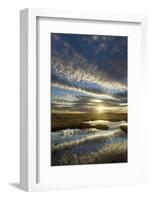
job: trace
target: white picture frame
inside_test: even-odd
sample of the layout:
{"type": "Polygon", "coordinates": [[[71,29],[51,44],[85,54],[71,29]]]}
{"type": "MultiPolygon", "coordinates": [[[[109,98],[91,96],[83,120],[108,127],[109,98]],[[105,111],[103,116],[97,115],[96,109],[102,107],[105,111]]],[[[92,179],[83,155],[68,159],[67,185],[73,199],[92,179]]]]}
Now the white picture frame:
{"type": "MultiPolygon", "coordinates": [[[[37,65],[38,60],[37,55],[37,20],[39,17],[48,19],[55,18],[63,20],[68,18],[71,22],[74,20],[97,22],[101,21],[113,23],[125,23],[129,25],[139,24],[140,28],[141,36],[141,61],[140,65],[142,70],[139,72],[144,79],[144,72],[146,68],[146,55],[147,47],[146,32],[147,22],[145,16],[130,16],[118,15],[106,14],[81,12],[65,11],[55,11],[47,9],[36,9],[30,8],[28,9],[21,10],[20,15],[20,184],[22,189],[29,191],[49,190],[53,189],[78,187],[78,183],[76,184],[71,183],[67,183],[57,186],[57,184],[47,183],[40,183],[37,181],[37,177],[39,174],[39,161],[38,157],[39,153],[38,138],[37,134],[38,130],[38,104],[37,102],[39,97],[37,92],[38,90],[37,65]]],[[[128,179],[123,177],[123,181],[114,178],[111,180],[107,178],[103,183],[98,181],[94,186],[98,186],[113,185],[115,182],[115,185],[124,185],[131,184],[142,183],[146,182],[146,162],[142,162],[144,163],[139,167],[139,176],[138,174],[133,177],[128,177],[128,179]]],[[[92,187],[94,183],[89,183],[89,185],[85,179],[85,183],[79,184],[79,187],[92,187]]],[[[145,138],[145,133],[141,133],[141,139],[143,145],[145,138]]],[[[145,155],[145,150],[142,151],[143,159],[146,160],[145,155]]]]}

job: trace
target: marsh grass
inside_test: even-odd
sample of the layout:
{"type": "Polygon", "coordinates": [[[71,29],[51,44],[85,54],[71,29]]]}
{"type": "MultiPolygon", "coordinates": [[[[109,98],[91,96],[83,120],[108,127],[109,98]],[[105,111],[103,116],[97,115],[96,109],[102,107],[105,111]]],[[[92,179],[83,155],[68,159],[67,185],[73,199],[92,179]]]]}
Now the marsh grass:
{"type": "Polygon", "coordinates": [[[118,142],[120,137],[124,139],[121,141],[126,141],[127,135],[127,134],[119,129],[114,134],[108,135],[103,135],[99,134],[95,135],[91,135],[85,138],[82,138],[78,140],[75,140],[55,145],[52,146],[52,157],[51,162],[52,160],[52,166],[61,165],[66,165],[87,164],[94,164],[103,163],[126,162],[127,160],[127,143],[125,142],[118,142]],[[103,145],[104,143],[104,148],[99,148],[95,151],[84,153],[83,153],[85,148],[88,149],[93,146],[98,146],[103,145]],[[75,153],[74,148],[80,149],[82,146],[82,153],[75,153]]]}
{"type": "Polygon", "coordinates": [[[91,143],[92,144],[97,142],[102,143],[110,139],[110,140],[117,137],[121,136],[122,137],[126,137],[125,133],[122,131],[117,131],[112,135],[107,134],[109,135],[107,135],[99,134],[87,136],[87,137],[76,140],[68,141],[60,144],[54,145],[56,144],[52,145],[52,154],[55,151],[63,151],[67,149],[70,150],[68,149],[75,147],[73,146],[78,146],[78,145],[91,143]]]}
{"type": "Polygon", "coordinates": [[[59,114],[53,113],[51,116],[52,120],[51,121],[51,130],[54,131],[61,130],[69,128],[71,129],[76,128],[82,129],[87,128],[96,128],[104,130],[108,130],[110,128],[105,124],[101,124],[95,125],[82,123],[86,121],[101,120],[106,120],[114,122],[119,121],[123,121],[121,120],[127,121],[127,113],[101,113],[103,114],[97,113],[89,113],[71,114],[59,114]]]}
{"type": "Polygon", "coordinates": [[[86,164],[116,163],[127,162],[127,125],[123,125],[115,127],[111,127],[107,124],[99,123],[101,124],[91,123],[85,123],[90,121],[101,120],[112,122],[119,122],[123,121],[127,122],[127,113],[109,113],[97,114],[99,113],[94,114],[94,113],[71,114],[52,114],[51,128],[52,132],[51,149],[51,166],[75,165],[86,164]]]}
{"type": "Polygon", "coordinates": [[[93,164],[110,163],[114,163],[127,162],[127,142],[123,142],[123,143],[112,144],[108,145],[103,148],[99,149],[95,152],[91,152],[79,155],[75,154],[72,154],[68,152],[66,152],[63,154],[61,159],[56,162],[53,162],[52,164],[53,166],[58,165],[72,165],[89,164],[93,164]]]}

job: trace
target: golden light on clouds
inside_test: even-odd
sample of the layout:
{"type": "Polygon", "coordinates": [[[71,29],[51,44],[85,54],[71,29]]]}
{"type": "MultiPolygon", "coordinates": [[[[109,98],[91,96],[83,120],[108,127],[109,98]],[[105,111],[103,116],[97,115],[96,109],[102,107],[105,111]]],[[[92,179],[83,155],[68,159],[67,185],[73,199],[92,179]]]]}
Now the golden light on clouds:
{"type": "Polygon", "coordinates": [[[94,103],[101,103],[103,101],[99,99],[92,99],[91,102],[94,103]]]}
{"type": "Polygon", "coordinates": [[[102,112],[106,110],[106,107],[102,105],[98,105],[100,106],[96,106],[95,109],[97,112],[102,112]]]}
{"type": "Polygon", "coordinates": [[[114,106],[116,107],[111,107],[100,105],[96,106],[95,105],[94,110],[97,111],[98,113],[109,112],[116,112],[127,113],[127,107],[122,107],[114,106]]]}

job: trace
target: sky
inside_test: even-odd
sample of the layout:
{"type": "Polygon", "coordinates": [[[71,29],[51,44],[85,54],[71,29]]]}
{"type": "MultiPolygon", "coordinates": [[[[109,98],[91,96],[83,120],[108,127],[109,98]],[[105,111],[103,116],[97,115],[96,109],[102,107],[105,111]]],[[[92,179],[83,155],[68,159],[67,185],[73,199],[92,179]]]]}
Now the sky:
{"type": "Polygon", "coordinates": [[[51,33],[50,39],[51,43],[51,109],[53,113],[80,113],[123,112],[127,112],[127,48],[128,38],[124,36],[91,35],[79,34],[51,33]]]}

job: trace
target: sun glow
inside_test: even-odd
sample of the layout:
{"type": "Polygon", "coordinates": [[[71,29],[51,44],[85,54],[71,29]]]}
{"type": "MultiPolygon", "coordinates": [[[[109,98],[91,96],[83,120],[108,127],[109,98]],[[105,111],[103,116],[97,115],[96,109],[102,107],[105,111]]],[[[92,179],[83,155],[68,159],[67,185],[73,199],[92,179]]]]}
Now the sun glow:
{"type": "Polygon", "coordinates": [[[96,107],[96,111],[99,112],[103,112],[105,109],[105,107],[101,105],[97,106],[96,107]]]}
{"type": "Polygon", "coordinates": [[[91,102],[94,103],[101,103],[103,101],[99,99],[92,99],[91,102]]]}

